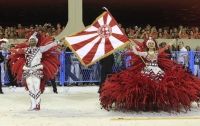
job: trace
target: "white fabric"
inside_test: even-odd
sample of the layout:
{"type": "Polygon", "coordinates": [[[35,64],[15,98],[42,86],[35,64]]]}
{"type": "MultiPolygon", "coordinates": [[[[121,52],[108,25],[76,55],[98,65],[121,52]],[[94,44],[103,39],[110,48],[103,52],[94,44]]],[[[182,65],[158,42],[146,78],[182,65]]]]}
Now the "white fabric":
{"type": "MultiPolygon", "coordinates": [[[[41,64],[42,54],[42,53],[47,51],[53,47],[57,45],[57,43],[55,42],[53,42],[49,44],[44,46],[39,47],[40,49],[37,53],[33,59],[31,63],[31,67],[35,66],[36,65],[41,64]]],[[[41,65],[38,66],[33,69],[40,69],[44,67],[41,65]]],[[[24,70],[28,68],[25,68],[25,65],[23,68],[24,70]]]]}
{"type": "MultiPolygon", "coordinates": [[[[26,81],[29,91],[34,95],[34,97],[30,97],[31,99],[31,109],[37,108],[36,107],[36,105],[39,105],[41,100],[40,93],[40,87],[41,79],[33,75],[32,75],[28,77],[27,76],[26,81]],[[37,96],[38,92],[39,94],[38,99],[37,96]]],[[[32,60],[30,64],[30,68],[25,65],[23,68],[23,70],[30,70],[30,69],[34,71],[35,70],[39,69],[43,69],[43,65],[38,65],[40,64],[41,64],[42,52],[48,51],[51,48],[57,45],[57,43],[55,42],[53,42],[49,44],[44,46],[41,46],[39,51],[35,55],[32,60]],[[39,66],[35,67],[33,66],[36,66],[37,65],[39,66]]],[[[37,48],[36,46],[35,48],[37,48]]]]}
{"type": "Polygon", "coordinates": [[[33,59],[31,63],[31,67],[32,67],[41,63],[42,54],[41,51],[38,51],[38,52],[33,59]]]}
{"type": "Polygon", "coordinates": [[[110,36],[109,39],[113,48],[116,48],[124,44],[123,41],[121,41],[113,36],[110,36]]]}
{"type": "Polygon", "coordinates": [[[122,30],[121,32],[120,28],[116,25],[112,27],[112,33],[116,33],[117,34],[123,35],[122,30]]]}
{"type": "Polygon", "coordinates": [[[158,74],[160,71],[160,73],[164,73],[164,71],[158,67],[156,66],[147,66],[144,68],[150,71],[151,70],[155,73],[153,74],[158,74]]]}
{"type": "Polygon", "coordinates": [[[101,59],[106,55],[108,55],[104,52],[109,53],[114,50],[123,45],[124,45],[124,43],[128,41],[128,38],[123,33],[117,24],[117,23],[113,17],[108,13],[106,13],[104,12],[101,16],[94,21],[92,25],[88,27],[84,30],[78,33],[68,37],[65,37],[66,42],[73,48],[74,48],[75,52],[79,57],[80,60],[86,65],[90,65],[101,59]],[[92,50],[92,53],[95,53],[95,55],[91,55],[89,54],[92,50]],[[80,44],[80,48],[78,50],[77,48],[80,44]],[[88,60],[84,58],[86,57],[89,59],[88,60]],[[94,46],[97,46],[97,48],[95,47],[94,49],[94,46]],[[73,45],[78,44],[75,46],[73,45]]]}
{"type": "MultiPolygon", "coordinates": [[[[29,91],[35,95],[36,96],[39,91],[40,93],[40,82],[41,82],[40,78],[33,76],[29,76],[31,77],[26,78],[26,81],[29,91]]],[[[36,99],[32,97],[31,98],[31,109],[32,109],[36,108],[36,105],[40,104],[41,97],[40,96],[36,99]]]]}
{"type": "MultiPolygon", "coordinates": [[[[80,69],[79,62],[76,56],[74,54],[72,55],[71,56],[71,68],[70,69],[71,73],[72,73],[78,78],[80,78],[80,69]]],[[[73,83],[73,80],[70,76],[69,82],[72,83],[73,83]]]]}
{"type": "Polygon", "coordinates": [[[199,65],[194,65],[194,75],[197,76],[199,71],[199,65]]]}
{"type": "Polygon", "coordinates": [[[44,46],[40,46],[40,49],[41,53],[45,52],[52,48],[52,47],[57,46],[57,42],[52,42],[49,44],[44,46]]]}
{"type": "Polygon", "coordinates": [[[4,38],[2,39],[0,39],[0,41],[2,41],[8,43],[10,41],[8,39],[4,38]]]}
{"type": "Polygon", "coordinates": [[[65,40],[70,43],[70,45],[76,44],[81,42],[92,38],[99,35],[97,34],[99,33],[93,33],[91,34],[87,35],[89,34],[85,35],[81,35],[77,37],[78,36],[66,37],[65,36],[65,40]]]}
{"type": "Polygon", "coordinates": [[[95,56],[94,56],[92,61],[95,61],[96,60],[101,56],[105,54],[105,49],[104,51],[105,47],[105,38],[102,38],[102,39],[99,45],[95,54],[95,56]]]}
{"type": "Polygon", "coordinates": [[[135,46],[133,46],[132,49],[133,53],[140,56],[145,57],[147,56],[147,52],[140,52],[136,50],[135,46]]]}
{"type": "Polygon", "coordinates": [[[92,41],[87,44],[78,50],[76,51],[79,56],[81,59],[88,54],[88,53],[97,42],[98,44],[98,42],[100,39],[100,37],[95,38],[93,41],[92,41]]]}
{"type": "Polygon", "coordinates": [[[184,47],[180,49],[177,60],[179,64],[184,64],[182,65],[186,64],[185,58],[188,56],[187,49],[184,47]]]}

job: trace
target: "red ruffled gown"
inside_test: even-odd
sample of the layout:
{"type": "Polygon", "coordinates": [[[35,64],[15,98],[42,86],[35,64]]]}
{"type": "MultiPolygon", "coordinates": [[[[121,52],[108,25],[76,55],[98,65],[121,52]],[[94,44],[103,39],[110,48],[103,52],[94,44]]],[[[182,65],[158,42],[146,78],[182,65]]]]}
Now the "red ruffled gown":
{"type": "MultiPolygon", "coordinates": [[[[54,47],[50,49],[42,54],[42,58],[41,63],[43,66],[43,79],[42,77],[40,86],[41,92],[43,92],[45,88],[45,84],[47,81],[55,78],[56,74],[58,71],[60,63],[59,62],[59,58],[60,52],[56,49],[59,47],[54,47]]],[[[25,63],[25,55],[24,48],[26,48],[30,45],[28,45],[28,40],[24,42],[23,43],[15,45],[16,46],[11,49],[11,54],[9,57],[9,63],[11,67],[12,74],[14,75],[18,82],[22,82],[23,85],[28,89],[27,85],[25,81],[22,77],[23,71],[23,69],[22,69],[25,63]]],[[[43,46],[47,44],[51,41],[53,40],[53,38],[49,36],[47,36],[40,34],[38,37],[39,42],[38,40],[37,46],[43,46]]]]}
{"type": "Polygon", "coordinates": [[[108,78],[107,78],[100,91],[100,103],[103,108],[107,110],[112,110],[112,109],[124,111],[157,111],[161,110],[170,112],[171,111],[175,111],[179,112],[183,107],[186,111],[190,109],[192,102],[199,102],[200,96],[200,80],[196,77],[191,75],[191,73],[187,72],[182,66],[177,64],[169,59],[167,54],[162,53],[158,53],[158,55],[152,60],[149,59],[148,56],[144,59],[146,63],[146,67],[145,65],[139,56],[133,54],[133,61],[134,65],[127,69],[118,73],[114,73],[108,78]],[[148,68],[152,68],[153,66],[153,71],[148,68]]]}

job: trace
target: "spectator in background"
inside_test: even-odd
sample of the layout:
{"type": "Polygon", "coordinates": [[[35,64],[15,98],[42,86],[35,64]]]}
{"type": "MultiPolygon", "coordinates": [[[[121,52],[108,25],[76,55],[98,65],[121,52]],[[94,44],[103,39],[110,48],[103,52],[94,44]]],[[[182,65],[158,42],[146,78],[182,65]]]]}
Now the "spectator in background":
{"type": "Polygon", "coordinates": [[[141,35],[140,39],[147,39],[148,38],[150,33],[148,32],[150,31],[147,31],[143,30],[141,35]]]}
{"type": "Polygon", "coordinates": [[[195,52],[196,50],[194,60],[194,74],[195,76],[199,76],[200,62],[200,46],[197,46],[195,52]]]}
{"type": "Polygon", "coordinates": [[[137,28],[133,29],[130,27],[129,30],[129,34],[126,35],[133,37],[134,35],[135,37],[135,35],[138,37],[138,35],[136,35],[136,33],[137,32],[138,33],[138,30],[136,29],[138,29],[136,25],[135,27],[137,28]]]}
{"type": "Polygon", "coordinates": [[[126,35],[129,35],[130,34],[130,30],[131,29],[127,28],[125,30],[126,35]]]}
{"type": "Polygon", "coordinates": [[[184,39],[189,39],[189,37],[186,31],[186,28],[180,27],[179,36],[179,38],[184,39]]]}
{"type": "MultiPolygon", "coordinates": [[[[159,48],[166,48],[167,44],[165,43],[167,42],[162,42],[159,44],[159,48]]],[[[164,52],[168,54],[170,54],[170,49],[169,48],[165,49],[165,51],[164,52]]]]}
{"type": "Polygon", "coordinates": [[[177,59],[177,49],[176,45],[173,44],[170,48],[171,57],[171,61],[172,60],[176,61],[177,59]]]}
{"type": "Polygon", "coordinates": [[[56,35],[60,34],[62,31],[62,27],[60,23],[58,23],[56,27],[56,35]]]}
{"type": "Polygon", "coordinates": [[[170,37],[170,36],[167,29],[164,29],[163,36],[162,38],[165,39],[169,39],[170,37]]]}
{"type": "Polygon", "coordinates": [[[10,32],[9,33],[9,28],[7,27],[4,32],[4,36],[5,38],[9,38],[10,32]]]}
{"type": "Polygon", "coordinates": [[[126,34],[126,32],[124,28],[123,28],[121,24],[118,24],[119,28],[121,29],[124,34],[126,34]]]}
{"type": "MultiPolygon", "coordinates": [[[[73,73],[76,77],[76,78],[80,78],[80,63],[78,59],[75,54],[71,54],[70,56],[71,66],[70,70],[72,74],[73,73]]],[[[70,78],[69,82],[72,83],[74,82],[73,79],[74,78],[70,78]]]]}
{"type": "Polygon", "coordinates": [[[115,67],[114,72],[119,72],[121,69],[123,64],[122,60],[123,62],[123,57],[122,59],[123,55],[123,52],[119,50],[118,50],[113,54],[114,56],[114,60],[115,58],[114,67],[115,65],[114,69],[115,67]]]}
{"type": "Polygon", "coordinates": [[[0,39],[3,39],[4,37],[3,33],[0,31],[0,39]]]}
{"type": "MultiPolygon", "coordinates": [[[[90,76],[90,81],[96,81],[100,81],[100,67],[99,62],[96,62],[95,64],[91,66],[92,72],[91,70],[90,75],[89,78],[90,76]]],[[[94,85],[99,85],[99,82],[93,82],[96,84],[94,85]]]]}
{"type": "Polygon", "coordinates": [[[23,25],[19,24],[18,25],[16,30],[17,38],[24,38],[25,36],[25,29],[21,26],[23,25]]]}
{"type": "Polygon", "coordinates": [[[187,66],[185,67],[189,67],[190,66],[190,62],[189,61],[190,58],[189,55],[190,57],[189,52],[191,51],[191,47],[189,46],[184,47],[186,48],[188,52],[187,61],[185,65],[187,66]]]}
{"type": "Polygon", "coordinates": [[[162,30],[163,29],[159,28],[158,33],[158,37],[156,38],[160,39],[164,37],[163,36],[162,30]]]}
{"type": "Polygon", "coordinates": [[[57,90],[57,86],[55,78],[53,79],[50,80],[50,81],[53,88],[53,92],[56,94],[58,94],[57,90]]]}
{"type": "Polygon", "coordinates": [[[184,47],[188,50],[186,51],[191,51],[191,47],[189,46],[184,47]]]}
{"type": "Polygon", "coordinates": [[[156,39],[157,37],[158,39],[158,33],[155,26],[153,27],[152,27],[150,32],[150,36],[156,39]]]}
{"type": "Polygon", "coordinates": [[[10,27],[10,36],[9,34],[10,38],[16,38],[17,36],[16,29],[14,27],[10,27]]]}
{"type": "Polygon", "coordinates": [[[114,62],[114,55],[112,54],[108,56],[101,60],[100,59],[101,71],[101,76],[100,87],[98,92],[98,94],[101,89],[102,85],[109,74],[112,74],[112,69],[114,62]]]}
{"type": "Polygon", "coordinates": [[[63,57],[67,60],[64,60],[65,64],[65,80],[66,80],[70,83],[72,83],[72,81],[80,81],[80,78],[78,78],[74,75],[75,74],[71,72],[71,64],[72,66],[71,55],[72,53],[70,49],[69,48],[69,47],[66,48],[63,44],[61,48],[61,49],[63,52],[65,57],[63,57]]]}
{"type": "MultiPolygon", "coordinates": [[[[0,53],[0,63],[3,63],[4,61],[4,55],[3,57],[1,50],[0,53]]],[[[0,94],[3,94],[2,87],[1,74],[0,75],[0,94]]],[[[1,65],[0,67],[0,73],[1,71],[1,65]]],[[[0,49],[2,49],[1,46],[0,49]]]]}
{"type": "Polygon", "coordinates": [[[180,38],[179,37],[177,28],[173,28],[173,31],[170,36],[171,36],[172,39],[180,38]]]}
{"type": "Polygon", "coordinates": [[[196,27],[194,29],[194,38],[196,39],[200,39],[200,34],[199,29],[200,28],[196,27]]]}
{"type": "Polygon", "coordinates": [[[179,53],[178,54],[177,61],[180,65],[181,63],[186,69],[188,66],[188,55],[187,50],[184,46],[184,43],[183,42],[179,42],[179,46],[178,44],[179,48],[179,53]]]}
{"type": "MultiPolygon", "coordinates": [[[[1,64],[4,60],[4,58],[1,51],[0,54],[0,62],[1,64]]],[[[0,78],[0,94],[3,94],[2,88],[1,75],[0,78]]],[[[1,68],[0,66],[0,70],[1,72],[1,68]]]]}
{"type": "Polygon", "coordinates": [[[189,39],[195,39],[196,38],[194,32],[191,30],[189,33],[189,39]]]}

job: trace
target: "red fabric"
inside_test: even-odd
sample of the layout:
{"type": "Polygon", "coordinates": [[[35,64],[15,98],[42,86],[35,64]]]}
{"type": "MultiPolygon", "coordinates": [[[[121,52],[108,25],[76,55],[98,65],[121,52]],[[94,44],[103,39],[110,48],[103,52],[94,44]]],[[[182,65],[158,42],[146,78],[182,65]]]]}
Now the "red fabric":
{"type": "Polygon", "coordinates": [[[192,102],[198,102],[200,97],[199,92],[200,94],[200,80],[196,77],[193,76],[184,69],[179,65],[167,58],[169,56],[163,53],[159,55],[158,64],[161,69],[165,71],[165,76],[163,80],[159,82],[156,82],[145,76],[141,74],[141,70],[145,65],[137,55],[133,55],[133,59],[134,65],[126,70],[113,74],[108,78],[106,80],[100,92],[100,102],[103,108],[107,110],[115,109],[125,111],[131,110],[136,111],[157,111],[161,110],[170,112],[171,111],[175,111],[179,112],[183,107],[186,111],[190,109],[192,102]]]}
{"type": "Polygon", "coordinates": [[[114,18],[109,12],[105,11],[102,15],[97,18],[91,25],[82,31],[71,36],[66,37],[65,39],[66,41],[79,57],[84,65],[90,65],[101,59],[110,52],[111,52],[121,46],[125,43],[129,41],[128,37],[124,34],[122,34],[123,32],[118,25],[118,24],[114,18]],[[86,54],[80,54],[85,51],[84,50],[86,47],[88,50],[86,54]],[[75,43],[73,42],[76,41],[75,43]]]}
{"type": "MultiPolygon", "coordinates": [[[[45,82],[49,80],[54,78],[55,77],[57,72],[58,72],[59,64],[59,57],[60,53],[57,51],[57,47],[54,47],[52,48],[46,52],[43,53],[42,56],[41,64],[43,65],[43,72],[44,76],[42,79],[40,87],[42,93],[44,91],[45,87],[45,82]]],[[[23,83],[26,87],[28,90],[28,88],[24,80],[22,80],[23,67],[25,63],[25,48],[29,47],[28,46],[27,40],[26,42],[16,45],[15,47],[11,49],[11,54],[9,57],[9,61],[11,68],[12,74],[16,77],[17,81],[22,81],[23,83]],[[17,50],[18,48],[18,52],[17,50]]],[[[49,37],[42,35],[39,36],[39,40],[37,46],[43,46],[47,44],[51,41],[54,39],[51,37],[49,37]]]]}

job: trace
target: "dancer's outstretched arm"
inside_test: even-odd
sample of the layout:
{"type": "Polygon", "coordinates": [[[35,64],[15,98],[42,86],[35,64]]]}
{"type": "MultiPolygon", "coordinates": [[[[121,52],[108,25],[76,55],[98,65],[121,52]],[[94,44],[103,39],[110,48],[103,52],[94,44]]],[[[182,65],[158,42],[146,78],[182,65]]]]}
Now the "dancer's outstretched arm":
{"type": "Polygon", "coordinates": [[[143,52],[137,51],[138,50],[134,47],[136,46],[132,46],[132,50],[134,54],[144,57],[148,56],[147,55],[147,52],[143,52]]]}
{"type": "Polygon", "coordinates": [[[52,41],[54,42],[49,42],[51,43],[44,46],[40,46],[40,50],[42,53],[47,51],[53,47],[58,45],[58,42],[56,41],[52,41]]]}
{"type": "Polygon", "coordinates": [[[137,51],[136,47],[137,45],[137,43],[139,46],[140,42],[136,40],[130,40],[130,41],[135,43],[136,45],[136,46],[134,45],[132,45],[132,49],[133,53],[140,56],[145,57],[147,56],[147,52],[143,52],[137,51]]]}

